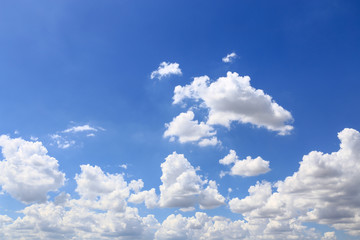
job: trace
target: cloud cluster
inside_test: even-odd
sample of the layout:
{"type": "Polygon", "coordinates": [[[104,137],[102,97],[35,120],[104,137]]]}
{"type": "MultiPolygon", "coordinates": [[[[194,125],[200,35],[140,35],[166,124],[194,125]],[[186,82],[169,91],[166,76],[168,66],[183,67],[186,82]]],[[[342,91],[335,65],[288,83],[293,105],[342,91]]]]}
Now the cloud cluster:
{"type": "Polygon", "coordinates": [[[196,170],[184,156],[183,154],[178,154],[175,152],[166,158],[166,161],[161,164],[162,174],[161,178],[162,184],[160,187],[160,196],[159,205],[162,207],[178,207],[186,209],[192,208],[198,203],[202,209],[208,209],[217,207],[221,205],[225,204],[225,198],[219,194],[215,181],[211,181],[203,180],[201,176],[196,173],[196,170]]]}
{"type": "Polygon", "coordinates": [[[159,80],[165,77],[167,77],[171,75],[181,75],[182,73],[181,69],[179,68],[179,64],[177,63],[161,62],[157,70],[153,71],[151,74],[151,79],[158,78],[159,80]]]}
{"type": "Polygon", "coordinates": [[[85,133],[87,137],[94,137],[96,132],[99,130],[105,130],[101,127],[97,128],[93,127],[87,124],[84,125],[80,125],[71,127],[64,130],[60,132],[50,135],[50,137],[53,141],[53,145],[54,143],[58,148],[62,149],[66,149],[75,145],[77,141],[73,140],[74,134],[85,133]]]}
{"type": "MultiPolygon", "coordinates": [[[[326,154],[316,151],[311,152],[303,157],[298,171],[291,176],[287,177],[284,181],[280,181],[275,184],[276,191],[272,192],[270,184],[265,182],[256,184],[258,185],[249,188],[250,195],[243,199],[234,198],[229,203],[230,208],[233,212],[240,213],[248,220],[255,219],[264,219],[283,222],[295,219],[300,221],[315,222],[321,224],[326,224],[338,229],[343,230],[353,235],[360,235],[360,190],[358,186],[360,185],[360,178],[357,176],[360,171],[360,133],[353,129],[345,129],[338,134],[338,136],[341,142],[339,150],[330,154],[326,154]]],[[[330,238],[330,233],[323,237],[330,238]]]]}
{"type": "MultiPolygon", "coordinates": [[[[234,164],[231,168],[229,174],[232,175],[244,176],[245,177],[255,176],[266,173],[270,171],[269,165],[269,161],[265,161],[260,157],[253,159],[249,156],[245,159],[240,161],[234,150],[230,150],[229,154],[219,161],[219,163],[225,165],[229,165],[234,164]]],[[[221,175],[225,174],[223,171],[221,175]]]]}
{"type": "Polygon", "coordinates": [[[165,137],[170,137],[171,142],[176,139],[174,138],[178,138],[179,142],[182,143],[190,142],[194,142],[198,143],[202,147],[211,145],[213,146],[221,143],[219,142],[215,136],[216,132],[212,127],[202,122],[199,123],[197,120],[193,120],[194,118],[194,112],[189,110],[185,113],[181,113],[176,117],[169,123],[165,124],[166,130],[163,135],[165,137]]]}
{"type": "Polygon", "coordinates": [[[162,183],[159,188],[160,190],[160,197],[157,196],[154,188],[148,191],[144,191],[133,194],[129,197],[129,202],[138,203],[145,202],[145,205],[150,208],[156,207],[167,208],[179,208],[183,211],[189,211],[194,210],[197,205],[199,205],[201,209],[210,209],[218,207],[225,204],[225,199],[218,191],[216,182],[211,180],[204,180],[201,175],[197,175],[197,171],[184,156],[183,154],[178,154],[175,152],[169,155],[161,165],[162,173],[161,179],[162,183]]]}
{"type": "Polygon", "coordinates": [[[263,127],[269,130],[278,132],[278,134],[283,135],[289,134],[293,127],[287,123],[293,120],[291,113],[286,110],[275,102],[270,95],[265,94],[263,90],[253,88],[250,84],[250,77],[246,76],[242,77],[237,73],[228,72],[226,77],[220,77],[214,82],[210,83],[209,77],[205,76],[195,78],[191,84],[184,86],[177,85],[174,90],[173,104],[177,104],[181,103],[186,99],[191,99],[196,102],[200,102],[199,106],[209,110],[208,120],[206,124],[211,125],[221,125],[229,128],[232,122],[249,123],[259,127],[263,127]]]}
{"type": "MultiPolygon", "coordinates": [[[[52,200],[45,201],[47,192],[55,190],[64,183],[64,174],[58,171],[57,161],[49,156],[40,142],[28,142],[19,138],[12,139],[4,135],[0,136],[0,144],[5,159],[0,162],[1,172],[6,174],[0,176],[2,189],[23,202],[42,202],[31,205],[20,211],[23,215],[15,219],[0,214],[0,238],[5,240],[21,238],[32,239],[165,239],[319,239],[337,240],[334,232],[318,233],[314,229],[303,226],[303,222],[314,222],[328,225],[353,235],[359,235],[360,195],[358,174],[360,170],[360,133],[353,129],[345,129],[338,134],[341,143],[339,150],[330,154],[313,151],[303,157],[298,171],[284,180],[273,184],[263,181],[249,188],[249,195],[241,199],[235,197],[229,201],[229,210],[242,215],[242,219],[234,221],[220,216],[210,216],[200,211],[187,217],[171,214],[161,223],[152,215],[141,216],[136,207],[131,207],[128,203],[144,203],[148,208],[161,207],[171,207],[192,210],[198,205],[204,210],[224,205],[225,199],[218,191],[216,182],[203,178],[184,156],[175,152],[169,155],[161,165],[162,173],[159,197],[154,188],[147,191],[141,191],[145,183],[140,180],[125,181],[123,174],[112,174],[103,172],[99,166],[81,165],[81,172],[75,176],[78,198],[73,198],[68,194],[62,193],[52,200]],[[14,169],[18,170],[19,176],[27,172],[34,175],[25,175],[25,181],[8,183],[10,175],[13,179],[14,169]],[[54,180],[53,176],[60,176],[60,185],[50,188],[44,178],[54,180]],[[26,187],[37,193],[35,198],[27,191],[21,191],[26,187]],[[41,181],[36,176],[44,177],[41,181]],[[26,184],[31,181],[31,186],[26,184]]],[[[234,150],[220,161],[224,165],[234,164],[239,161],[234,150]]]]}
{"type": "Polygon", "coordinates": [[[243,239],[251,240],[264,239],[307,239],[309,240],[320,239],[320,235],[314,232],[314,229],[308,229],[300,223],[295,221],[288,225],[288,229],[282,228],[276,228],[279,226],[274,222],[265,225],[263,220],[259,219],[256,221],[246,221],[242,220],[232,221],[228,218],[216,216],[214,217],[209,216],[205,213],[197,212],[193,217],[185,217],[180,214],[176,215],[172,214],[162,223],[155,235],[155,239],[160,240],[179,239],[177,240],[190,239],[196,239],[203,240],[208,239],[217,240],[222,239],[226,240],[243,239]]]}
{"type": "Polygon", "coordinates": [[[58,161],[54,158],[47,155],[47,149],[43,146],[41,142],[31,142],[18,138],[13,139],[6,135],[0,135],[0,145],[4,159],[0,161],[0,183],[1,189],[9,194],[16,199],[24,203],[43,202],[47,201],[47,193],[50,191],[55,191],[63,185],[65,180],[65,174],[58,170],[58,161]]]}
{"type": "Polygon", "coordinates": [[[233,53],[227,54],[227,56],[222,58],[222,61],[226,63],[229,63],[233,61],[237,56],[235,52],[231,52],[233,53]]]}

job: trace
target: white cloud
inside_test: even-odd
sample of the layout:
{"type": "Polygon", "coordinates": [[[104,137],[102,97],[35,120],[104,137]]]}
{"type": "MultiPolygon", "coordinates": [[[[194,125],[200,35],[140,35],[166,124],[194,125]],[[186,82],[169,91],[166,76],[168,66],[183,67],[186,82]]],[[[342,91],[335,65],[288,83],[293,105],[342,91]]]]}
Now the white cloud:
{"type": "Polygon", "coordinates": [[[237,56],[235,52],[231,52],[233,53],[227,54],[227,56],[222,58],[222,61],[226,63],[232,62],[237,56]]]}
{"type": "Polygon", "coordinates": [[[202,122],[199,123],[197,120],[193,120],[194,118],[194,113],[190,110],[185,113],[181,113],[176,117],[169,123],[165,125],[167,129],[164,133],[163,137],[170,137],[171,141],[173,137],[177,137],[180,143],[193,142],[197,142],[201,146],[208,146],[212,145],[213,146],[220,143],[215,136],[213,137],[216,133],[212,127],[202,122]]]}
{"type": "Polygon", "coordinates": [[[257,182],[256,186],[251,186],[248,191],[250,195],[241,200],[237,198],[232,199],[229,203],[229,205],[233,212],[240,213],[245,213],[251,211],[260,207],[263,206],[271,195],[272,194],[271,185],[270,183],[266,182],[261,183],[257,182]]]}
{"type": "Polygon", "coordinates": [[[186,208],[193,207],[197,204],[199,204],[201,208],[205,209],[214,208],[224,204],[225,198],[219,194],[215,181],[202,180],[201,176],[196,174],[196,170],[182,154],[178,154],[175,152],[166,158],[166,161],[161,164],[161,168],[163,173],[161,177],[162,184],[160,187],[160,193],[159,207],[171,207],[186,208]]]}
{"type": "Polygon", "coordinates": [[[0,145],[4,159],[0,163],[0,183],[2,190],[8,193],[13,197],[18,200],[25,203],[40,202],[46,201],[48,191],[55,191],[63,185],[65,180],[65,174],[58,170],[58,161],[54,158],[47,155],[47,149],[43,146],[41,142],[32,142],[26,141],[20,138],[11,139],[8,135],[0,135],[0,145]]]}
{"type": "Polygon", "coordinates": [[[102,212],[96,212],[80,206],[68,207],[57,205],[51,202],[43,204],[35,204],[28,207],[21,211],[25,215],[11,222],[8,222],[2,226],[0,224],[0,235],[4,240],[19,239],[88,239],[86,240],[95,239],[103,240],[116,239],[120,240],[131,239],[141,239],[145,240],[153,238],[155,232],[158,227],[158,223],[152,214],[145,217],[139,216],[137,209],[128,207],[122,212],[114,212],[110,211],[102,212]]]}
{"type": "Polygon", "coordinates": [[[153,239],[154,234],[159,225],[153,214],[142,217],[138,214],[138,209],[127,206],[127,200],[130,192],[138,193],[143,186],[142,180],[133,180],[129,183],[124,180],[122,175],[105,173],[97,166],[82,165],[80,174],[76,175],[77,186],[76,191],[80,194],[80,199],[71,199],[69,194],[62,193],[52,202],[46,202],[42,204],[34,204],[20,211],[23,215],[14,220],[6,216],[0,216],[0,238],[5,240],[16,239],[95,239],[101,240],[110,239],[153,239]]]}
{"type": "Polygon", "coordinates": [[[335,234],[335,232],[326,232],[325,234],[324,232],[324,236],[320,239],[323,240],[336,240],[337,238],[335,234]]]}
{"type": "Polygon", "coordinates": [[[143,191],[136,193],[131,194],[128,200],[128,202],[140,204],[140,203],[144,202],[146,207],[151,209],[152,208],[158,207],[158,197],[156,193],[154,188],[153,188],[148,191],[143,191]]]}
{"type": "Polygon", "coordinates": [[[230,150],[230,153],[218,162],[224,165],[226,165],[234,164],[231,169],[229,174],[232,175],[244,176],[248,177],[251,176],[255,176],[266,173],[270,171],[269,165],[269,161],[265,161],[260,157],[253,159],[249,156],[245,159],[243,160],[239,160],[234,150],[230,150]]]}
{"type": "Polygon", "coordinates": [[[182,73],[181,69],[179,68],[179,64],[177,63],[161,62],[157,70],[153,71],[151,74],[151,79],[158,78],[158,79],[162,79],[163,77],[167,77],[171,75],[181,75],[182,73]]]}
{"type": "Polygon", "coordinates": [[[289,134],[293,127],[287,124],[293,120],[290,112],[289,112],[275,102],[272,97],[264,93],[263,90],[253,88],[250,84],[250,77],[246,76],[242,77],[235,73],[228,72],[226,77],[221,77],[214,82],[210,83],[209,77],[205,76],[194,78],[194,81],[189,85],[183,86],[176,86],[174,90],[173,103],[176,104],[181,103],[187,98],[195,100],[196,102],[201,101],[199,106],[209,109],[207,125],[222,125],[229,128],[232,122],[249,123],[259,127],[264,127],[281,135],[289,134]]]}
{"type": "Polygon", "coordinates": [[[51,136],[50,134],[51,140],[52,138],[57,147],[62,149],[66,149],[76,144],[75,140],[69,140],[62,136],[58,134],[52,134],[51,136]]]}
{"type": "Polygon", "coordinates": [[[339,150],[330,154],[326,154],[316,151],[311,152],[303,157],[298,171],[291,176],[287,177],[284,181],[280,181],[275,184],[276,191],[269,195],[269,187],[268,183],[249,188],[250,196],[241,200],[236,198],[230,201],[230,209],[234,212],[242,213],[245,218],[249,220],[254,219],[269,219],[273,221],[277,219],[287,220],[296,219],[299,221],[314,222],[321,224],[326,224],[340,230],[343,230],[353,235],[360,235],[360,192],[359,188],[360,182],[359,174],[360,170],[360,133],[353,129],[345,129],[338,134],[338,136],[341,142],[339,150]],[[253,208],[251,199],[256,199],[260,198],[263,204],[259,207],[253,208]]]}
{"type": "Polygon", "coordinates": [[[79,202],[84,206],[90,208],[94,208],[104,210],[111,210],[119,212],[124,211],[127,205],[126,200],[129,196],[131,190],[138,192],[143,186],[142,180],[133,181],[129,184],[125,181],[122,175],[118,174],[107,174],[102,171],[100,167],[96,166],[85,165],[81,165],[81,173],[76,175],[75,179],[77,183],[76,193],[77,191],[80,196],[79,202]]]}
{"type": "Polygon", "coordinates": [[[99,131],[96,128],[92,127],[87,124],[85,125],[81,125],[72,127],[67,129],[62,132],[64,133],[74,133],[88,131],[99,131]]]}
{"type": "Polygon", "coordinates": [[[216,216],[213,217],[209,216],[205,213],[197,212],[193,217],[184,217],[180,214],[176,215],[173,214],[168,216],[154,236],[156,240],[177,240],[204,239],[217,240],[221,239],[225,240],[244,239],[250,240],[267,239],[306,239],[311,240],[320,238],[318,234],[315,233],[313,229],[308,229],[297,222],[293,221],[287,225],[282,225],[278,222],[266,222],[261,219],[257,221],[245,221],[241,220],[233,221],[227,218],[216,216]]]}
{"type": "Polygon", "coordinates": [[[205,138],[200,141],[199,141],[198,145],[202,147],[211,146],[221,145],[221,141],[216,138],[218,137],[211,137],[213,138],[208,139],[210,138],[205,138]]]}

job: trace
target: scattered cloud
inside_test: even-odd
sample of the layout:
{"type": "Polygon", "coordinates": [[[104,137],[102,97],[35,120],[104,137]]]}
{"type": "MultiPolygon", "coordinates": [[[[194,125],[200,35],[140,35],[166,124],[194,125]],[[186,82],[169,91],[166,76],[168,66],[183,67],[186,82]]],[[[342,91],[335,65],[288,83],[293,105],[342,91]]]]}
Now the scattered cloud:
{"type": "Polygon", "coordinates": [[[30,136],[30,140],[33,141],[37,141],[39,138],[38,137],[30,136]]]}
{"type": "Polygon", "coordinates": [[[50,137],[53,141],[54,142],[50,144],[52,145],[56,145],[58,148],[62,149],[66,149],[71,147],[75,145],[76,143],[75,139],[79,140],[77,135],[79,135],[79,133],[86,133],[86,137],[96,137],[95,132],[100,131],[98,130],[104,131],[106,130],[100,127],[94,127],[87,124],[84,125],[79,125],[68,128],[60,132],[54,133],[56,134],[51,134],[50,137]]]}
{"type": "Polygon", "coordinates": [[[163,77],[167,77],[171,75],[182,75],[182,72],[180,68],[179,69],[179,64],[177,63],[162,62],[158,68],[158,69],[152,72],[151,75],[151,79],[158,78],[159,80],[163,78],[163,77]]]}
{"type": "Polygon", "coordinates": [[[175,136],[179,141],[180,143],[193,142],[197,143],[201,146],[207,146],[211,145],[213,146],[220,143],[215,136],[213,137],[216,133],[212,127],[202,122],[199,123],[197,120],[193,120],[194,118],[194,113],[190,110],[185,113],[181,113],[176,117],[169,123],[165,125],[167,129],[164,133],[163,137],[170,137],[170,140],[175,140],[175,136]]]}
{"type": "Polygon", "coordinates": [[[178,154],[175,152],[168,156],[165,161],[161,164],[162,174],[161,178],[162,184],[160,187],[160,192],[159,207],[169,207],[186,208],[193,207],[198,203],[202,209],[208,209],[220,206],[224,204],[225,198],[219,194],[215,181],[211,181],[203,180],[201,176],[196,173],[196,170],[184,156],[183,154],[178,154]]]}
{"type": "Polygon", "coordinates": [[[250,77],[246,76],[242,77],[237,73],[228,72],[226,77],[221,77],[211,84],[208,76],[196,77],[190,85],[183,86],[177,85],[174,90],[173,104],[177,104],[181,103],[186,99],[191,99],[196,102],[200,102],[199,106],[209,110],[209,114],[207,118],[207,125],[221,125],[229,128],[232,122],[249,123],[259,127],[263,127],[269,130],[278,132],[279,136],[289,134],[293,127],[287,123],[293,121],[291,113],[286,110],[275,102],[270,95],[265,94],[263,90],[253,88],[250,84],[250,77]]]}
{"type": "Polygon", "coordinates": [[[97,129],[86,124],[87,125],[81,125],[72,127],[67,129],[62,132],[64,133],[74,133],[88,131],[96,131],[94,132],[98,131],[97,129]]]}
{"type": "Polygon", "coordinates": [[[134,180],[129,184],[126,182],[121,174],[107,174],[102,171],[100,167],[96,166],[85,165],[81,165],[81,173],[76,175],[75,179],[77,183],[76,193],[77,191],[81,198],[77,201],[83,206],[90,208],[105,210],[110,210],[118,212],[124,211],[127,207],[126,200],[129,196],[131,191],[138,192],[143,186],[142,180],[134,180]]]}
{"type": "Polygon", "coordinates": [[[74,140],[69,140],[61,135],[57,134],[54,134],[50,135],[51,138],[55,143],[57,147],[62,149],[66,149],[74,145],[75,145],[76,141],[74,140]]]}
{"type": "Polygon", "coordinates": [[[236,57],[237,59],[237,56],[235,52],[231,52],[233,53],[227,54],[227,56],[222,58],[222,60],[223,62],[228,63],[232,62],[236,57]]]}
{"type": "MultiPolygon", "coordinates": [[[[284,180],[277,182],[274,186],[277,190],[271,193],[271,188],[269,183],[263,183],[250,187],[249,191],[250,195],[243,199],[234,198],[229,203],[230,208],[233,212],[240,213],[248,220],[255,219],[267,219],[267,221],[278,221],[275,219],[282,219],[283,223],[295,219],[302,222],[314,222],[329,225],[339,230],[343,230],[352,235],[360,235],[360,205],[358,199],[360,199],[360,191],[358,187],[360,184],[360,180],[358,176],[360,169],[359,161],[360,157],[360,133],[353,129],[345,129],[338,134],[338,136],[341,142],[339,150],[330,154],[314,151],[304,156],[300,164],[299,170],[284,180]],[[260,205],[254,206],[254,202],[260,205]]],[[[333,234],[329,233],[323,237],[329,237],[333,234]]]]}
{"type": "Polygon", "coordinates": [[[14,198],[24,203],[45,202],[47,198],[47,193],[51,191],[55,191],[59,188],[64,185],[65,179],[65,174],[58,170],[58,161],[54,158],[47,155],[47,149],[43,146],[41,142],[34,142],[26,141],[20,138],[13,139],[5,135],[0,135],[0,145],[4,159],[0,161],[0,185],[3,191],[7,192],[14,198]]]}
{"type": "Polygon", "coordinates": [[[235,175],[248,177],[251,176],[258,176],[258,175],[266,173],[270,171],[269,165],[269,161],[265,161],[260,157],[253,159],[249,156],[247,158],[243,160],[239,160],[234,150],[230,150],[229,154],[219,161],[219,163],[225,165],[229,165],[234,164],[231,169],[230,171],[230,175],[235,175]]]}

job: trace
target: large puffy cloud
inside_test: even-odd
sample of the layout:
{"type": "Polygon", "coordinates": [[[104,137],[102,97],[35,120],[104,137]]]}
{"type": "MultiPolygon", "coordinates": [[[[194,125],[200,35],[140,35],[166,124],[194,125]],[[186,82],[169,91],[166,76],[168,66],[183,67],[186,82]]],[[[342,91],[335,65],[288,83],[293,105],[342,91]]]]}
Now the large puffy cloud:
{"type": "Polygon", "coordinates": [[[128,207],[122,212],[116,212],[110,211],[102,212],[92,211],[86,208],[80,206],[66,207],[49,202],[42,204],[35,204],[28,207],[21,211],[25,215],[13,221],[8,221],[0,227],[0,236],[3,235],[1,239],[7,240],[14,239],[41,239],[45,240],[52,239],[61,239],[88,240],[97,239],[101,240],[110,239],[152,239],[155,231],[158,227],[157,221],[152,214],[144,217],[139,216],[137,209],[128,207]]]}
{"type": "Polygon", "coordinates": [[[71,199],[69,194],[61,193],[55,198],[53,202],[49,201],[44,203],[31,205],[20,211],[24,215],[14,220],[6,216],[0,216],[0,233],[1,239],[72,239],[76,240],[89,239],[87,240],[98,239],[102,240],[109,239],[152,239],[159,225],[157,221],[153,215],[148,215],[144,217],[140,216],[137,208],[127,206],[127,200],[131,192],[138,193],[143,186],[143,182],[140,180],[125,181],[121,174],[111,174],[103,172],[99,166],[81,165],[81,173],[76,175],[77,191],[80,198],[76,198],[71,199]]]}
{"type": "Polygon", "coordinates": [[[194,80],[190,85],[182,86],[176,86],[174,90],[173,103],[175,104],[180,103],[187,98],[197,101],[201,101],[201,106],[209,109],[209,114],[207,124],[213,125],[217,124],[229,127],[232,121],[244,123],[249,123],[259,127],[264,127],[271,131],[275,131],[282,135],[288,134],[294,128],[289,124],[293,119],[291,113],[286,110],[275,102],[270,95],[265,94],[263,90],[253,88],[250,84],[250,77],[246,76],[242,77],[235,73],[228,72],[226,77],[221,77],[214,82],[210,83],[209,77],[205,76],[194,78],[194,80]]]}
{"type": "MultiPolygon", "coordinates": [[[[234,212],[240,213],[248,219],[269,219],[276,221],[296,218],[301,221],[312,221],[321,224],[326,224],[340,230],[344,230],[353,235],[360,235],[360,188],[359,190],[360,180],[359,176],[360,168],[360,133],[353,129],[345,129],[338,134],[338,136],[341,142],[339,150],[330,154],[314,151],[304,156],[300,164],[299,170],[291,176],[287,177],[284,181],[280,181],[275,184],[276,191],[269,195],[270,187],[268,183],[263,183],[249,189],[250,195],[244,199],[233,198],[229,203],[230,209],[234,212]],[[260,198],[261,206],[253,206],[252,200],[260,198]]],[[[331,234],[327,234],[329,238],[331,234]]]]}
{"type": "Polygon", "coordinates": [[[240,161],[234,150],[230,150],[229,154],[218,162],[224,165],[229,165],[234,164],[231,169],[230,171],[230,175],[247,176],[245,177],[251,176],[255,176],[266,173],[270,171],[269,165],[269,161],[265,161],[260,157],[253,159],[249,156],[245,159],[240,161]]]}
{"type": "Polygon", "coordinates": [[[123,211],[126,209],[127,205],[126,199],[130,196],[130,191],[138,192],[143,186],[142,180],[133,180],[129,183],[126,182],[121,174],[111,174],[103,172],[100,167],[96,166],[85,165],[81,165],[81,173],[75,177],[77,184],[76,190],[80,196],[79,202],[84,206],[104,210],[123,211]]]}
{"type": "Polygon", "coordinates": [[[182,73],[181,69],[179,68],[179,64],[175,62],[176,63],[165,62],[161,62],[157,70],[153,71],[151,74],[151,79],[152,79],[156,78],[161,79],[164,77],[166,77],[172,75],[181,75],[182,73]]]}
{"type": "Polygon", "coordinates": [[[65,174],[58,170],[58,161],[54,158],[47,155],[47,149],[43,146],[41,142],[34,142],[26,141],[20,138],[11,139],[9,136],[3,135],[0,138],[0,144],[4,158],[0,163],[0,183],[2,190],[10,194],[12,197],[25,203],[40,202],[46,201],[48,191],[55,191],[63,185],[65,180],[65,174]]]}
{"type": "Polygon", "coordinates": [[[196,173],[197,169],[193,167],[183,154],[178,154],[175,152],[166,158],[166,161],[161,164],[162,174],[161,178],[162,184],[160,187],[160,196],[159,205],[162,207],[177,207],[186,209],[193,208],[197,203],[204,209],[214,208],[224,204],[225,198],[219,194],[216,184],[214,181],[203,180],[201,176],[196,173]]]}
{"type": "Polygon", "coordinates": [[[201,146],[217,145],[219,142],[216,137],[213,137],[216,133],[212,127],[208,125],[203,122],[198,123],[198,121],[194,120],[194,114],[192,111],[188,111],[188,112],[180,114],[176,117],[169,123],[165,125],[167,129],[164,133],[163,137],[170,137],[170,140],[174,140],[176,136],[180,143],[191,142],[197,142],[201,146]]]}

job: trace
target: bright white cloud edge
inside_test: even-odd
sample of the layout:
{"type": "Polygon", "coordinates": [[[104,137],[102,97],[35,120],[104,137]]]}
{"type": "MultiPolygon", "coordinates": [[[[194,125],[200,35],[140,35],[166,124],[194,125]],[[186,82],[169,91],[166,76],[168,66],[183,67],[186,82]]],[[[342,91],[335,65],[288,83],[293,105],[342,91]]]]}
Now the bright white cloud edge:
{"type": "Polygon", "coordinates": [[[180,68],[178,63],[162,62],[159,66],[157,70],[154,70],[151,74],[151,79],[158,78],[159,80],[165,77],[167,77],[171,75],[182,75],[182,72],[180,68]]]}
{"type": "Polygon", "coordinates": [[[207,125],[221,125],[230,128],[231,122],[249,123],[258,127],[263,127],[271,131],[275,131],[280,135],[289,135],[294,126],[289,125],[293,120],[291,113],[276,103],[270,95],[265,94],[263,90],[253,88],[250,84],[250,77],[246,76],[242,77],[237,73],[228,72],[226,77],[221,77],[211,83],[209,76],[195,77],[191,84],[184,86],[177,85],[174,90],[173,104],[177,104],[184,103],[185,99],[193,100],[200,107],[208,109],[209,113],[207,117],[207,125]]]}
{"type": "Polygon", "coordinates": [[[233,53],[227,54],[227,56],[223,57],[222,60],[224,63],[229,63],[233,61],[237,56],[235,52],[231,52],[233,53]]]}

